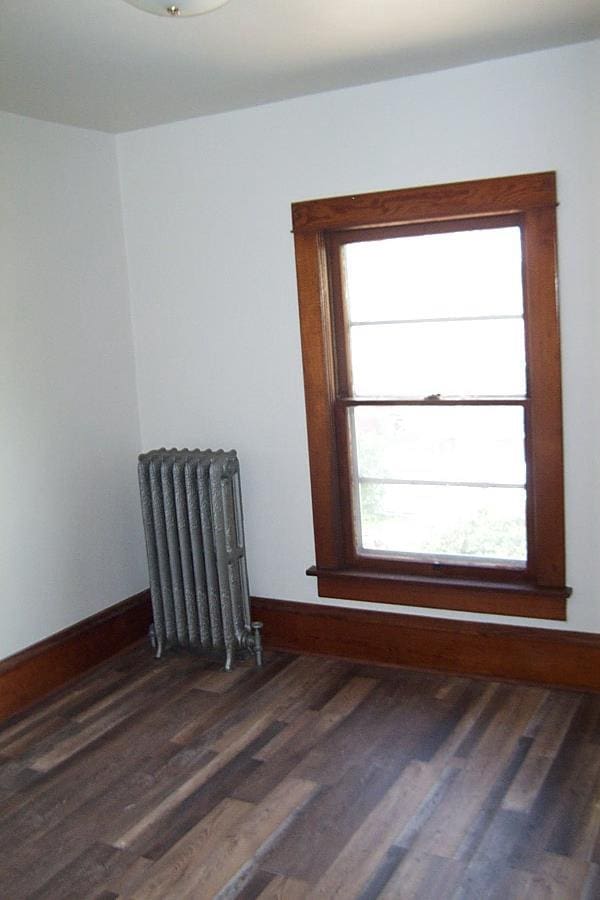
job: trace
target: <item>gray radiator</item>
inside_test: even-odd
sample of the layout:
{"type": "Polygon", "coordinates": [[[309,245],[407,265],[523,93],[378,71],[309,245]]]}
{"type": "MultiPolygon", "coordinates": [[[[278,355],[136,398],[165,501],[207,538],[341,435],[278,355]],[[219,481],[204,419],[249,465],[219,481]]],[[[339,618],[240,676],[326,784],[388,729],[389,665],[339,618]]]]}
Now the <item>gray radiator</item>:
{"type": "Polygon", "coordinates": [[[182,647],[209,655],[225,654],[225,669],[230,669],[236,654],[254,653],[257,665],[262,665],[261,623],[251,623],[243,527],[239,466],[236,452],[162,449],[139,455],[138,472],[149,570],[153,615],[151,638],[158,658],[167,648],[182,647]]]}

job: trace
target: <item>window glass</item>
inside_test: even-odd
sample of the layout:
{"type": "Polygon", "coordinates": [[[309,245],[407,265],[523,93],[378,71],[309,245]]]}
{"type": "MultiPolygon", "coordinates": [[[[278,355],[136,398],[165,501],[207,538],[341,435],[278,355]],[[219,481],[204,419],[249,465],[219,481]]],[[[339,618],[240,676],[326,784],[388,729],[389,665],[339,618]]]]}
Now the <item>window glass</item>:
{"type": "MultiPolygon", "coordinates": [[[[352,395],[357,398],[472,398],[525,397],[526,379],[520,228],[505,227],[358,241],[342,245],[341,260],[349,339],[349,372],[352,395]]],[[[355,535],[358,551],[525,561],[527,555],[526,498],[526,467],[523,407],[423,405],[419,406],[358,407],[349,409],[350,451],[352,459],[355,535]]]]}
{"type": "Polygon", "coordinates": [[[350,322],[358,322],[492,316],[522,316],[523,310],[520,228],[513,226],[346,243],[343,253],[343,264],[345,272],[345,291],[350,322]]]}
{"type": "Polygon", "coordinates": [[[423,398],[434,393],[447,397],[504,396],[524,396],[526,389],[523,318],[510,319],[459,321],[350,326],[350,356],[352,393],[356,397],[384,397],[423,398]]]}
{"type": "Polygon", "coordinates": [[[454,557],[494,560],[526,561],[525,503],[526,497],[524,488],[490,488],[395,484],[361,482],[359,487],[360,501],[360,519],[357,524],[360,549],[382,553],[423,554],[433,558],[454,557]]]}
{"type": "Polygon", "coordinates": [[[525,457],[523,407],[470,407],[466,406],[372,407],[367,406],[349,409],[350,424],[354,432],[358,478],[411,481],[480,483],[525,486],[525,457]]]}

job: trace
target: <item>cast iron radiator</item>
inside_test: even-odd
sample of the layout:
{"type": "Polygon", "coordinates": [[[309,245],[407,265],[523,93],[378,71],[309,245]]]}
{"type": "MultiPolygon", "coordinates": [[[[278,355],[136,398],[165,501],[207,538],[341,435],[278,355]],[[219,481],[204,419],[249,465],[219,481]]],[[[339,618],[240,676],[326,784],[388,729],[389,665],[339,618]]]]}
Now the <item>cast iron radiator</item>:
{"type": "Polygon", "coordinates": [[[250,621],[249,594],[244,541],[239,466],[236,452],[162,449],[139,455],[138,471],[149,571],[153,616],[150,637],[158,658],[166,649],[180,647],[210,655],[225,654],[225,669],[231,669],[236,654],[254,653],[257,665],[262,665],[261,623],[250,621]]]}

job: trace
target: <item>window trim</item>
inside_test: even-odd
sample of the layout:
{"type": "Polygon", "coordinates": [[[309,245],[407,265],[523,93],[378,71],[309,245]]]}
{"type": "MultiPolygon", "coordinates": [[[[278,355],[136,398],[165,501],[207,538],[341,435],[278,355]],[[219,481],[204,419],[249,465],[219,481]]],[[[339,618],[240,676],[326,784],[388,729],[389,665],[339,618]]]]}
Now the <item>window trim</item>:
{"type": "Polygon", "coordinates": [[[565,586],[564,520],[560,357],[556,277],[556,181],[554,172],[549,172],[301,202],[292,205],[301,330],[315,539],[316,564],[306,572],[317,577],[320,596],[346,599],[556,619],[566,619],[566,600],[571,590],[565,586]],[[528,397],[524,405],[528,419],[528,509],[529,563],[527,569],[428,564],[406,565],[406,561],[358,558],[349,549],[347,504],[349,485],[347,455],[339,443],[341,409],[345,415],[344,398],[340,398],[336,377],[337,358],[334,317],[342,314],[335,304],[327,248],[337,233],[393,226],[422,228],[428,224],[442,228],[457,220],[492,219],[518,222],[522,230],[528,397]]]}

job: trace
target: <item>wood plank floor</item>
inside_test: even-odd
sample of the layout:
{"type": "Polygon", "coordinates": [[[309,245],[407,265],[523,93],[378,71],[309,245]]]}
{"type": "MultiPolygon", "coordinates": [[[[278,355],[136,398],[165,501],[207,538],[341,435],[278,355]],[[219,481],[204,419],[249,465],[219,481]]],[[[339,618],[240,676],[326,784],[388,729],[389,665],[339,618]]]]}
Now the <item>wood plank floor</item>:
{"type": "Polygon", "coordinates": [[[211,663],[181,654],[156,662],[146,646],[139,646],[115,658],[0,731],[0,899],[29,898],[222,898],[299,900],[303,898],[375,898],[416,900],[505,898],[600,898],[600,696],[352,664],[334,660],[268,653],[262,671],[245,662],[229,674],[211,663]]]}

